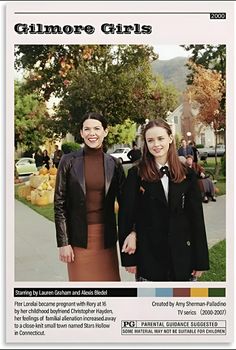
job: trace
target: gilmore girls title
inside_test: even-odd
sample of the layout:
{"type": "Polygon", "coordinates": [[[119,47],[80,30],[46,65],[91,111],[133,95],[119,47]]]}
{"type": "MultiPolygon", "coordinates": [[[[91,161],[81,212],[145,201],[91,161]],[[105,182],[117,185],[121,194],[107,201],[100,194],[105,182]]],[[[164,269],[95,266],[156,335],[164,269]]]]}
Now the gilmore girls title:
{"type": "MultiPolygon", "coordinates": [[[[95,33],[95,27],[91,25],[66,25],[62,26],[58,25],[46,25],[38,23],[34,24],[18,23],[13,27],[17,34],[86,34],[90,35],[95,33]]],[[[143,25],[136,23],[131,25],[121,24],[105,23],[101,25],[100,30],[105,34],[152,34],[152,26],[148,25],[143,25]]]]}

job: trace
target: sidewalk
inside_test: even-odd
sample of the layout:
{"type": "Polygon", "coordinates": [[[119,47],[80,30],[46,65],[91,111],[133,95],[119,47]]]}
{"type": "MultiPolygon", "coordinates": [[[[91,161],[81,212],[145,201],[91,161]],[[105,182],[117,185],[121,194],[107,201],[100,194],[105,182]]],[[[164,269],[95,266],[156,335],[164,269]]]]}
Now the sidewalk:
{"type": "MultiPolygon", "coordinates": [[[[15,281],[52,281],[67,281],[67,273],[66,264],[59,261],[58,254],[58,249],[56,246],[56,239],[54,223],[40,215],[19,201],[15,200],[15,281]]],[[[204,213],[209,247],[221,240],[225,238],[226,233],[225,196],[219,196],[216,202],[203,203],[204,213]]],[[[134,281],[134,276],[126,272],[124,268],[120,266],[120,272],[122,281],[134,281]]]]}

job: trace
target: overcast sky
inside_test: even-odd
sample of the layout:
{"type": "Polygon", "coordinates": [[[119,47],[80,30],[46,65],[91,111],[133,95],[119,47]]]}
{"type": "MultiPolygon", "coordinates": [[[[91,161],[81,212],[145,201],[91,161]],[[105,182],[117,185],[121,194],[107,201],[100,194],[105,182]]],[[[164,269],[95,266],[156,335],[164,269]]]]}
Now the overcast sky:
{"type": "Polygon", "coordinates": [[[178,45],[154,45],[155,53],[156,51],[159,55],[159,60],[168,60],[177,57],[189,57],[190,55],[190,51],[187,51],[183,48],[178,45]]]}

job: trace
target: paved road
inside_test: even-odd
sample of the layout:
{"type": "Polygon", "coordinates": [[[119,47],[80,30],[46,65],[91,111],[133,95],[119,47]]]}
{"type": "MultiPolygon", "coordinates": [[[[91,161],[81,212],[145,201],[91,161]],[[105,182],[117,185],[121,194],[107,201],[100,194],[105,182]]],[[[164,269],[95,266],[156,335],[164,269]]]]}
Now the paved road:
{"type": "MultiPolygon", "coordinates": [[[[58,250],[56,246],[55,232],[54,223],[45,218],[17,200],[15,202],[15,281],[67,281],[67,274],[66,265],[58,260],[58,250]]],[[[204,212],[207,230],[208,242],[210,247],[219,241],[225,238],[226,231],[225,210],[225,196],[219,196],[216,203],[210,202],[204,205],[204,212]]],[[[122,266],[120,268],[122,281],[133,281],[133,275],[127,273],[122,266]]]]}

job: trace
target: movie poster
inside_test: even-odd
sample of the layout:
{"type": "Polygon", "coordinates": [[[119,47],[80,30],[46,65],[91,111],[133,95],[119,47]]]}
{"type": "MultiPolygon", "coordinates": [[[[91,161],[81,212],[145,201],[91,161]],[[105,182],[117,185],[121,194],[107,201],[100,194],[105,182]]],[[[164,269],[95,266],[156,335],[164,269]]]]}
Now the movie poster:
{"type": "MultiPolygon", "coordinates": [[[[234,314],[234,277],[233,186],[234,112],[234,4],[230,2],[124,2],[80,1],[74,2],[8,2],[6,12],[6,160],[6,342],[14,344],[76,344],[80,346],[87,344],[160,344],[228,344],[233,342],[234,314]],[[209,265],[201,276],[185,277],[186,261],[192,261],[194,253],[185,260],[198,246],[198,261],[203,261],[206,247],[199,241],[203,238],[192,235],[200,226],[193,211],[188,218],[191,225],[186,231],[183,254],[179,253],[183,238],[180,219],[176,220],[171,232],[174,243],[167,252],[155,240],[136,237],[137,270],[127,270],[122,262],[119,244],[111,235],[117,230],[119,205],[115,202],[114,214],[103,216],[102,245],[92,258],[85,251],[89,248],[74,234],[74,245],[78,244],[78,260],[84,256],[82,276],[79,280],[71,278],[74,272],[59,257],[58,238],[63,230],[77,225],[78,237],[82,229],[80,201],[78,211],[71,223],[60,221],[61,209],[67,201],[66,212],[70,216],[79,193],[66,192],[70,184],[77,189],[81,174],[66,176],[65,171],[79,160],[70,156],[71,152],[80,152],[88,129],[83,129],[82,140],[79,125],[84,112],[101,111],[107,118],[109,126],[106,136],[106,156],[116,158],[117,169],[123,169],[127,181],[129,169],[136,166],[127,155],[135,143],[143,158],[144,139],[141,134],[150,121],[158,117],[166,121],[172,132],[169,143],[180,149],[183,138],[192,151],[196,145],[197,163],[201,168],[197,184],[201,185],[203,216],[205,224],[209,265]],[[159,260],[171,257],[173,270],[162,280],[158,263],[150,263],[150,272],[147,267],[153,253],[159,260]],[[102,269],[103,276],[107,276],[106,271],[113,269],[113,262],[118,264],[118,277],[90,278],[90,274],[102,269]],[[147,244],[148,252],[142,261],[143,244],[147,244]],[[54,210],[60,233],[56,236],[54,210]],[[57,163],[55,158],[59,150],[64,153],[57,163]],[[60,198],[60,206],[54,207],[54,198],[60,198]],[[137,271],[144,272],[137,280],[137,271]]],[[[179,207],[169,211],[166,221],[167,227],[174,216],[183,219],[189,202],[184,186],[181,190],[179,207]]],[[[140,184],[139,195],[144,197],[150,195],[154,206],[159,196],[154,187],[143,188],[140,184]]],[[[115,180],[106,178],[103,201],[109,196],[115,180]]],[[[154,207],[145,205],[137,222],[141,222],[154,207]]],[[[86,168],[91,180],[98,179],[101,173],[99,166],[93,174],[86,168]]],[[[142,234],[153,238],[152,223],[149,219],[149,228],[142,234]]],[[[132,211],[126,202],[124,218],[132,211]]],[[[97,196],[91,196],[90,207],[96,204],[97,196]]],[[[97,141],[95,133],[89,139],[90,144],[97,141]]],[[[186,162],[186,154],[182,154],[182,161],[186,162]]],[[[155,236],[161,226],[157,223],[155,236]]]]}

